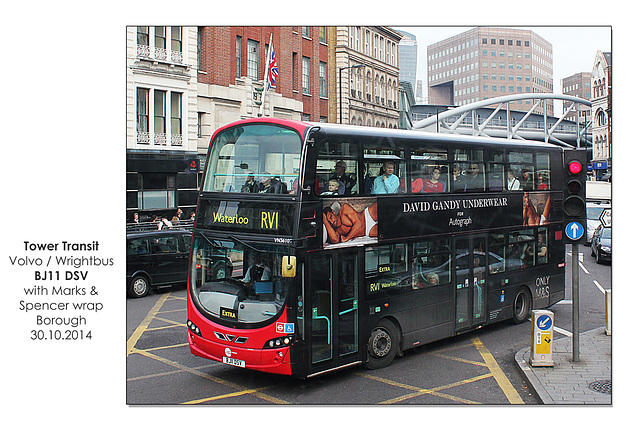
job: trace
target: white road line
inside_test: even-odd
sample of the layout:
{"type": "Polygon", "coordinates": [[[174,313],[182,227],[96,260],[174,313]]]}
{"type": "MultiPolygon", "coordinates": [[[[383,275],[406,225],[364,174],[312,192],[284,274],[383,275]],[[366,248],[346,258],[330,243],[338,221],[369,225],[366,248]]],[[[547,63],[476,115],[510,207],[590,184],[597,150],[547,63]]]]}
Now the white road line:
{"type": "Polygon", "coordinates": [[[556,326],[554,326],[553,329],[554,331],[567,336],[570,337],[572,337],[572,333],[556,326]]]}
{"type": "Polygon", "coordinates": [[[579,265],[586,274],[590,274],[590,273],[585,267],[582,262],[579,262],[579,265]]]}
{"type": "Polygon", "coordinates": [[[599,283],[597,280],[593,280],[593,282],[598,289],[604,294],[605,294],[605,290],[604,289],[599,283]]]}

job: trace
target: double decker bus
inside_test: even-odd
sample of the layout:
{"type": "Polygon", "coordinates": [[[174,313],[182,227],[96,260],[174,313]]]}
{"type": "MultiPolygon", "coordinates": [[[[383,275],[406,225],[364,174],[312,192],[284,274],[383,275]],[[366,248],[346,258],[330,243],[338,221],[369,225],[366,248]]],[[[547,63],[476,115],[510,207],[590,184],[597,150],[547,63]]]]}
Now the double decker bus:
{"type": "Polygon", "coordinates": [[[188,291],[188,340],[192,354],[238,367],[305,378],[362,363],[373,369],[384,367],[408,349],[505,320],[521,323],[528,319],[532,309],[547,308],[564,298],[565,249],[562,227],[563,149],[546,143],[459,136],[412,131],[259,118],[239,121],[218,129],[212,137],[198,200],[192,241],[188,291]]]}

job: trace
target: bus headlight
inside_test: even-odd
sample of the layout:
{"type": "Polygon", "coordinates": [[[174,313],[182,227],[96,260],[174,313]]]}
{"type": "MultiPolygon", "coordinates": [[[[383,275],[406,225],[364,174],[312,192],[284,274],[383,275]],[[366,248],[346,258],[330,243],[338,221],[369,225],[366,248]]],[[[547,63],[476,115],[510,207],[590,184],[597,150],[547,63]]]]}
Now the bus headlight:
{"type": "Polygon", "coordinates": [[[190,332],[194,333],[194,334],[199,336],[202,337],[200,330],[192,321],[188,320],[187,321],[187,326],[190,332]]]}
{"type": "Polygon", "coordinates": [[[286,347],[290,345],[294,342],[294,337],[292,336],[287,336],[283,337],[278,337],[267,341],[264,346],[263,348],[266,349],[270,349],[286,347]]]}

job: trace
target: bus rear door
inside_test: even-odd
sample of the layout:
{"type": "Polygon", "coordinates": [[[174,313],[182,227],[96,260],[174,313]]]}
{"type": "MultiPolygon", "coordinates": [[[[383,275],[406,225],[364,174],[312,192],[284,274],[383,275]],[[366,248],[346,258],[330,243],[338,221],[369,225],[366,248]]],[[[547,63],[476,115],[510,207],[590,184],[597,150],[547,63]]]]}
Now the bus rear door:
{"type": "Polygon", "coordinates": [[[358,329],[359,309],[359,263],[360,257],[356,248],[348,250],[335,250],[311,254],[309,258],[306,281],[308,283],[307,302],[308,309],[307,316],[312,321],[307,323],[309,329],[307,334],[310,338],[310,374],[319,373],[350,364],[360,360],[358,329]]]}

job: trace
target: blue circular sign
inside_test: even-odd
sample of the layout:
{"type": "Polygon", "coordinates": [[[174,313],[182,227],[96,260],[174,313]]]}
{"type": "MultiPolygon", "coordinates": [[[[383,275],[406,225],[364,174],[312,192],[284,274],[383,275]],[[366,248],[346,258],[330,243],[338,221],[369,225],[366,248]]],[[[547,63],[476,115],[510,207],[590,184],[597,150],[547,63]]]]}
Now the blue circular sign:
{"type": "Polygon", "coordinates": [[[553,323],[551,317],[545,314],[538,317],[536,322],[537,326],[540,330],[547,330],[551,328],[553,323]]]}
{"type": "Polygon", "coordinates": [[[584,227],[578,222],[573,221],[573,222],[568,223],[566,227],[565,228],[565,233],[568,238],[572,240],[578,240],[582,238],[584,234],[584,227]]]}

